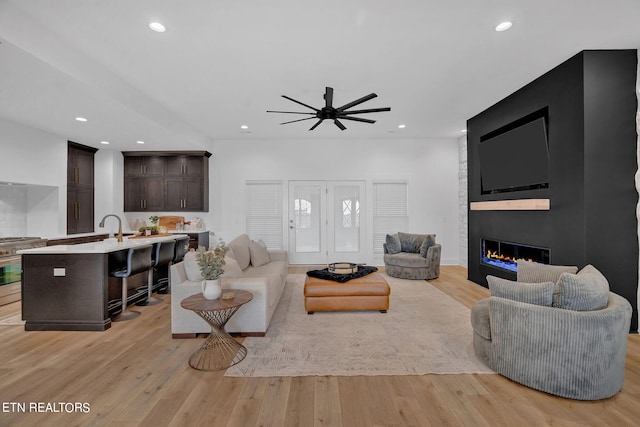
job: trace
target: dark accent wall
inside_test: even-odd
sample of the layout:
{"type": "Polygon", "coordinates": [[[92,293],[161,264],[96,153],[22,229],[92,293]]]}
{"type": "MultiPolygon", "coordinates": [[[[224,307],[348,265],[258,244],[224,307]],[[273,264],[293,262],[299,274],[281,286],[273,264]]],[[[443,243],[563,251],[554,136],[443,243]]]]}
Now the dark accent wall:
{"type": "Polygon", "coordinates": [[[486,275],[490,274],[515,280],[515,274],[480,264],[480,239],[486,238],[550,248],[550,263],[583,266],[591,263],[607,277],[612,291],[625,297],[633,305],[632,331],[638,331],[637,297],[639,256],[636,211],[638,196],[635,186],[637,138],[636,129],[637,97],[635,91],[637,68],[637,50],[582,51],[581,52],[488,109],[468,120],[468,202],[493,200],[550,198],[550,211],[468,211],[469,237],[468,249],[469,279],[486,287],[486,275]],[[538,110],[548,108],[549,188],[488,195],[481,195],[478,147],[482,136],[538,110]]]}

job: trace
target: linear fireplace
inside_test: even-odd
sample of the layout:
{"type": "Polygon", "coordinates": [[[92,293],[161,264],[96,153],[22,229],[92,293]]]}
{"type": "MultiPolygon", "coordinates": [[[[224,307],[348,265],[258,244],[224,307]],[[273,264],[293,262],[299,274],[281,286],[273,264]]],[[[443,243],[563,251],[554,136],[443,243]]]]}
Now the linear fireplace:
{"type": "Polygon", "coordinates": [[[517,260],[519,259],[546,264],[549,264],[550,254],[550,250],[545,248],[508,242],[485,239],[481,239],[481,263],[495,267],[515,272],[517,271],[517,260]]]}

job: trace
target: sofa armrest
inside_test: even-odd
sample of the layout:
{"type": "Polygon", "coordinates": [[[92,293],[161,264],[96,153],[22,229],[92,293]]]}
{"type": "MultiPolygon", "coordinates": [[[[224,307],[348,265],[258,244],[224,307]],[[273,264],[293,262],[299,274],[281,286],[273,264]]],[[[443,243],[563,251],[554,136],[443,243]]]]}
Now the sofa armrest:
{"type": "Polygon", "coordinates": [[[624,367],[631,314],[631,306],[625,299],[610,292],[608,305],[605,309],[592,311],[574,311],[529,304],[496,297],[490,297],[490,319],[494,369],[509,378],[533,388],[566,397],[593,400],[611,396],[619,391],[624,378],[624,367]]]}
{"type": "Polygon", "coordinates": [[[288,262],[288,253],[286,250],[276,249],[269,249],[268,251],[269,257],[271,261],[283,261],[288,262]]]}

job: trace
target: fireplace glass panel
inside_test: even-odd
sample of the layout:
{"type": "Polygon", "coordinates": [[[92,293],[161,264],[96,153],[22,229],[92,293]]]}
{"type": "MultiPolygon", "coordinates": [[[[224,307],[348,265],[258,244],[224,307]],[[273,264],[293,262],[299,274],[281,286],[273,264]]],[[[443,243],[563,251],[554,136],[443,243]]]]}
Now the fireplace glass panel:
{"type": "Polygon", "coordinates": [[[549,264],[550,254],[550,250],[546,248],[501,241],[482,239],[481,242],[482,249],[481,254],[481,263],[495,267],[515,272],[517,271],[517,261],[518,259],[545,264],[549,264]]]}

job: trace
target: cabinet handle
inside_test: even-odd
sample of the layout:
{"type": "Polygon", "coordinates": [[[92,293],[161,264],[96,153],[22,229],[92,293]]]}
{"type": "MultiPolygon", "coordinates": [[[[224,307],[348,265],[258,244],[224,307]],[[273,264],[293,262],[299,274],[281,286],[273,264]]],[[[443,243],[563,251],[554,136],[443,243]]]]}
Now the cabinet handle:
{"type": "Polygon", "coordinates": [[[143,201],[141,198],[140,203],[140,207],[142,210],[143,206],[143,201]]]}
{"type": "Polygon", "coordinates": [[[147,206],[147,201],[145,198],[144,203],[144,207],[146,210],[147,206]]]}
{"type": "Polygon", "coordinates": [[[74,208],[75,209],[74,216],[77,221],[79,218],[79,202],[76,202],[74,208]]]}

